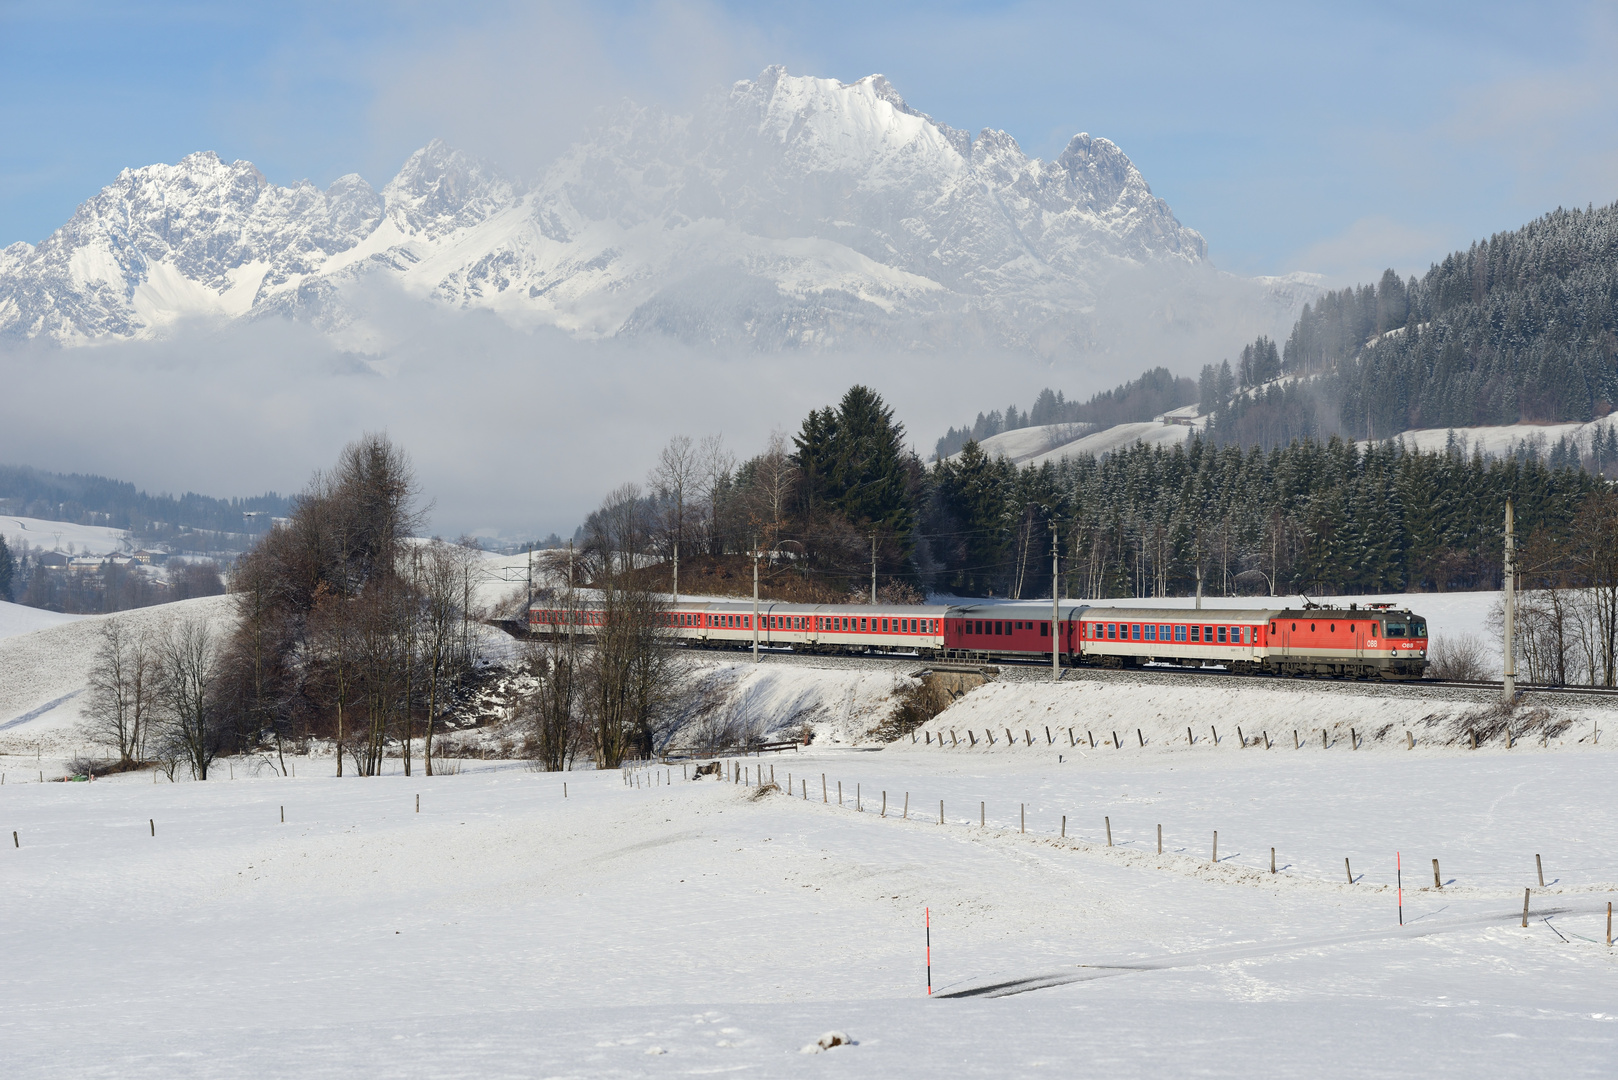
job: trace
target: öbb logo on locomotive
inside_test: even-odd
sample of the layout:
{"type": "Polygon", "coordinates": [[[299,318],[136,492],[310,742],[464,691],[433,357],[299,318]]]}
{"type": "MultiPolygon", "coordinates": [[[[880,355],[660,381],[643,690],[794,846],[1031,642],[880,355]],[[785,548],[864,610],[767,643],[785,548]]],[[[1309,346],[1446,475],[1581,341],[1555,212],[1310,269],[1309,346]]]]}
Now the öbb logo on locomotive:
{"type": "MultiPolygon", "coordinates": [[[[1054,645],[1060,663],[1068,666],[1217,668],[1239,673],[1394,679],[1420,679],[1427,663],[1427,626],[1421,615],[1385,604],[1272,608],[1200,609],[1160,606],[1105,607],[1078,601],[1061,601],[1053,637],[1050,601],[990,601],[932,605],[805,605],[763,602],[739,601],[676,602],[664,614],[671,637],[695,646],[751,648],[756,639],[761,648],[808,653],[859,655],[895,653],[945,661],[1050,660],[1054,645]]],[[[538,601],[529,610],[529,630],[536,635],[571,633],[589,637],[602,618],[601,609],[585,604],[569,610],[551,601],[538,601]]]]}

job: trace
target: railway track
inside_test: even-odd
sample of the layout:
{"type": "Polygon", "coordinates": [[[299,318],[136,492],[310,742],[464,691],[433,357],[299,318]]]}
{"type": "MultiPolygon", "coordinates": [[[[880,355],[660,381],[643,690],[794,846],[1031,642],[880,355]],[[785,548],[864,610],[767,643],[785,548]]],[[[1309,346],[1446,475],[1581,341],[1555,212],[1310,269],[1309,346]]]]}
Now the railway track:
{"type": "MultiPolygon", "coordinates": [[[[1062,669],[1063,683],[1094,682],[1171,686],[1202,685],[1228,688],[1233,680],[1249,682],[1256,687],[1300,689],[1322,692],[1492,704],[1500,700],[1501,682],[1444,680],[1388,681],[1298,677],[1263,674],[1237,674],[1222,670],[1161,667],[1122,669],[1075,667],[1062,669]]],[[[937,662],[914,655],[888,654],[856,656],[762,651],[761,663],[819,667],[842,667],[913,672],[936,666],[960,667],[958,662],[937,662]]],[[[1519,698],[1527,702],[1588,707],[1599,702],[1605,707],[1618,708],[1618,689],[1585,687],[1555,687],[1518,684],[1519,698]]],[[[1050,681],[1050,661],[1003,659],[971,666],[999,669],[999,681],[1032,683],[1050,681]]],[[[699,650],[711,657],[750,661],[750,651],[699,650]]]]}

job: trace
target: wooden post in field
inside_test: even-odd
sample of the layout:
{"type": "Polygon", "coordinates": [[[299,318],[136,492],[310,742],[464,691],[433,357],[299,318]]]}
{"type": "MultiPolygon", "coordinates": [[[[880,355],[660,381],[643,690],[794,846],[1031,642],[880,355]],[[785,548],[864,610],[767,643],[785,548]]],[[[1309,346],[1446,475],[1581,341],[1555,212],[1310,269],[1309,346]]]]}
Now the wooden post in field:
{"type": "Polygon", "coordinates": [[[415,796],[415,812],[419,814],[420,802],[420,797],[418,792],[415,796]]]}
{"type": "Polygon", "coordinates": [[[904,804],[902,816],[902,820],[908,820],[908,791],[904,795],[904,804]]]}
{"type": "Polygon", "coordinates": [[[1272,874],[1276,874],[1276,860],[1275,849],[1272,845],[1271,852],[1271,867],[1270,871],[1272,874]]]}
{"type": "Polygon", "coordinates": [[[1354,882],[1349,859],[1345,856],[1345,870],[1349,884],[1353,884],[1354,882]]]}
{"type": "Polygon", "coordinates": [[[1093,736],[1093,732],[1087,730],[1087,735],[1091,748],[1095,748],[1095,741],[1093,736]]]}
{"type": "Polygon", "coordinates": [[[1238,734],[1238,742],[1239,748],[1245,748],[1246,744],[1245,736],[1239,725],[1237,726],[1238,734]]]}
{"type": "Polygon", "coordinates": [[[843,799],[841,781],[839,781],[837,786],[839,791],[839,806],[843,806],[843,799]]]}
{"type": "Polygon", "coordinates": [[[945,819],[944,804],[943,800],[940,800],[940,807],[939,824],[941,825],[945,824],[945,819]]]}
{"type": "Polygon", "coordinates": [[[1351,750],[1357,750],[1357,734],[1354,728],[1351,726],[1351,750]]]}
{"type": "Polygon", "coordinates": [[[152,837],[155,837],[155,819],[149,819],[149,826],[152,837]]]}
{"type": "Polygon", "coordinates": [[[14,848],[20,849],[20,842],[17,831],[13,830],[14,848]]]}
{"type": "Polygon", "coordinates": [[[1031,732],[1027,729],[1025,729],[1025,745],[1030,746],[1031,748],[1032,743],[1031,736],[1031,732]]]}
{"type": "Polygon", "coordinates": [[[827,793],[827,783],[825,774],[822,774],[823,794],[823,803],[828,802],[827,793]]]}
{"type": "Polygon", "coordinates": [[[1442,886],[1439,862],[1435,857],[1432,861],[1434,884],[1435,889],[1441,890],[1442,886]]]}
{"type": "Polygon", "coordinates": [[[1045,727],[1045,732],[1047,736],[1047,741],[1048,745],[1054,744],[1054,739],[1047,724],[1045,727]]]}
{"type": "Polygon", "coordinates": [[[1121,749],[1121,744],[1115,729],[1112,733],[1115,749],[1121,749]]]}
{"type": "Polygon", "coordinates": [[[1213,743],[1217,746],[1219,742],[1216,729],[1213,725],[1210,725],[1210,730],[1212,735],[1213,743]]]}
{"type": "Polygon", "coordinates": [[[1107,846],[1112,848],[1113,844],[1110,826],[1110,815],[1104,818],[1106,830],[1107,846]]]}
{"type": "Polygon", "coordinates": [[[1073,729],[1071,727],[1067,729],[1070,739],[1070,746],[1076,746],[1076,741],[1073,733],[1073,729]]]}
{"type": "Polygon", "coordinates": [[[1540,888],[1545,888],[1541,855],[1536,853],[1536,869],[1538,876],[1540,888]]]}
{"type": "Polygon", "coordinates": [[[567,782],[563,782],[563,789],[564,799],[568,798],[567,782]]]}
{"type": "Polygon", "coordinates": [[[1327,739],[1327,732],[1323,727],[1322,732],[1322,743],[1323,749],[1328,749],[1329,745],[1327,739]]]}
{"type": "Polygon", "coordinates": [[[1267,750],[1272,748],[1271,743],[1266,731],[1261,731],[1267,750]]]}
{"type": "Polygon", "coordinates": [[[880,817],[885,818],[886,806],[886,793],[883,789],[882,794],[880,817]]]}
{"type": "Polygon", "coordinates": [[[1531,890],[1525,887],[1524,902],[1522,920],[1521,924],[1522,928],[1526,928],[1528,924],[1529,903],[1531,890]]]}
{"type": "Polygon", "coordinates": [[[1301,739],[1296,728],[1294,732],[1295,740],[1295,749],[1301,749],[1301,739]]]}
{"type": "Polygon", "coordinates": [[[1144,748],[1144,738],[1141,729],[1137,727],[1137,734],[1140,746],[1144,748]]]}
{"type": "Polygon", "coordinates": [[[1613,911],[1613,905],[1610,900],[1607,907],[1607,932],[1606,936],[1608,948],[1612,947],[1613,935],[1612,931],[1613,911]]]}
{"type": "Polygon", "coordinates": [[[1194,737],[1192,733],[1192,729],[1188,726],[1187,730],[1188,740],[1188,745],[1194,745],[1194,737]]]}
{"type": "Polygon", "coordinates": [[[280,808],[280,819],[281,823],[285,823],[284,804],[280,808]]]}
{"type": "Polygon", "coordinates": [[[986,828],[986,803],[980,800],[980,828],[986,828]]]}
{"type": "Polygon", "coordinates": [[[1477,749],[1477,738],[1475,730],[1469,732],[1471,749],[1477,749]]]}
{"type": "Polygon", "coordinates": [[[1160,856],[1162,853],[1162,828],[1161,824],[1157,824],[1157,852],[1160,856]]]}
{"type": "Polygon", "coordinates": [[[1406,733],[1407,737],[1407,749],[1413,750],[1414,744],[1413,734],[1408,728],[1406,733]]]}
{"type": "Polygon", "coordinates": [[[1025,804],[1019,804],[1020,808],[1020,833],[1026,833],[1026,808],[1025,804]]]}
{"type": "Polygon", "coordinates": [[[1065,832],[1066,816],[1062,814],[1061,823],[1061,838],[1065,839],[1065,832]]]}
{"type": "Polygon", "coordinates": [[[1212,850],[1212,862],[1216,863],[1218,862],[1217,849],[1217,842],[1218,834],[1216,829],[1213,833],[1212,850]]]}

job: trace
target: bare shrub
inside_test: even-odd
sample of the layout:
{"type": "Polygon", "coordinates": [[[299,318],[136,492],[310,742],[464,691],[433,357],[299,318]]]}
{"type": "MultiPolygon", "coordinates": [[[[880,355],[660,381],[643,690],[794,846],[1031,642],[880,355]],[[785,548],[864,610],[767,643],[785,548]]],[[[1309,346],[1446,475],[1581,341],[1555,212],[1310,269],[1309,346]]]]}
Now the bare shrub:
{"type": "Polygon", "coordinates": [[[954,699],[947,688],[939,681],[929,676],[914,681],[903,687],[897,695],[897,706],[889,716],[870,730],[869,736],[884,741],[893,741],[911,733],[937,716],[950,706],[954,699]]]}
{"type": "Polygon", "coordinates": [[[1479,681],[1486,677],[1483,642],[1476,634],[1465,633],[1452,636],[1435,636],[1430,643],[1428,655],[1429,664],[1427,673],[1430,678],[1457,681],[1479,681]]]}

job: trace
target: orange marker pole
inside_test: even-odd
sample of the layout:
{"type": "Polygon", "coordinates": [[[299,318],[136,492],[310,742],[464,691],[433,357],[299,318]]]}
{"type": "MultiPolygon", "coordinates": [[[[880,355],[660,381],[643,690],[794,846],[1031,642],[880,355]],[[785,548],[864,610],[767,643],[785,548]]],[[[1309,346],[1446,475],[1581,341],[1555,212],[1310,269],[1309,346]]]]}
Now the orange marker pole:
{"type": "Polygon", "coordinates": [[[1403,925],[1402,914],[1402,854],[1396,851],[1396,880],[1398,884],[1398,894],[1399,922],[1401,926],[1403,925]]]}
{"type": "Polygon", "coordinates": [[[932,993],[930,956],[930,908],[925,909],[926,929],[926,959],[927,981],[927,991],[929,997],[932,993]]]}

